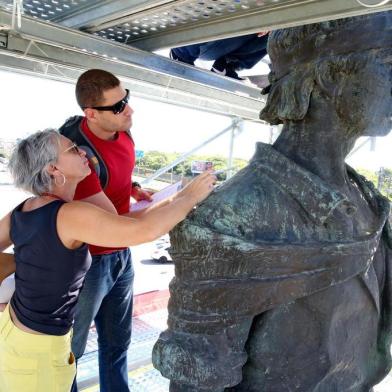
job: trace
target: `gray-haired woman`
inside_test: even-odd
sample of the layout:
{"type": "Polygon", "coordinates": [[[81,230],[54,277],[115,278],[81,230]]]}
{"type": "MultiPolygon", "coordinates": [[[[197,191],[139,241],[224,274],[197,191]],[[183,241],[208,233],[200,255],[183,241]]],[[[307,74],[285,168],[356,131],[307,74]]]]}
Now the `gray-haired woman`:
{"type": "Polygon", "coordinates": [[[193,206],[208,196],[216,179],[211,173],[203,173],[166,203],[146,210],[136,218],[128,218],[108,213],[90,204],[72,201],[77,184],[91,172],[85,153],[70,141],[53,130],[48,130],[31,135],[19,143],[10,159],[10,169],[17,187],[31,192],[36,196],[26,200],[0,221],[0,252],[14,243],[16,266],[16,290],[0,321],[0,390],[9,392],[52,391],[69,391],[75,374],[75,363],[70,348],[71,332],[75,306],[87,271],[91,262],[86,243],[110,247],[135,245],[153,240],[167,232],[187,215],[193,206]]]}

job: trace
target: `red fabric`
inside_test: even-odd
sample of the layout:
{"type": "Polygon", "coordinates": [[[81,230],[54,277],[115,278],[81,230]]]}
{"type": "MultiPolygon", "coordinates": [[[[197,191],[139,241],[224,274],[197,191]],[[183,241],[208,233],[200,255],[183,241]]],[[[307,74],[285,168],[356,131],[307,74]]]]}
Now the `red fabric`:
{"type": "MultiPolygon", "coordinates": [[[[107,197],[111,200],[119,215],[129,212],[132,186],[132,178],[131,178],[135,163],[135,155],[134,144],[130,137],[124,132],[118,132],[118,137],[114,140],[103,140],[97,137],[89,130],[86,118],[82,123],[82,130],[99,153],[104,161],[108,170],[108,184],[104,191],[107,197]]],[[[75,195],[75,199],[80,200],[94,195],[102,191],[99,179],[93,169],[91,174],[79,183],[75,195]]],[[[123,248],[106,248],[90,245],[90,251],[92,255],[106,254],[123,248]]]]}
{"type": "Polygon", "coordinates": [[[98,193],[102,190],[99,179],[94,170],[93,166],[89,162],[89,166],[91,170],[91,174],[85,178],[82,182],[79,183],[76,189],[74,199],[76,200],[80,200],[98,193]]]}

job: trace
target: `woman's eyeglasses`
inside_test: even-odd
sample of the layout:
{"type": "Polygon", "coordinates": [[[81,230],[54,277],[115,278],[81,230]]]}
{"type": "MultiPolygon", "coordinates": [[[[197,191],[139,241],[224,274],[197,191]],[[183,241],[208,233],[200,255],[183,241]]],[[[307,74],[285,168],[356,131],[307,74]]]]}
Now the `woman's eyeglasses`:
{"type": "Polygon", "coordinates": [[[119,114],[124,111],[124,110],[128,103],[129,99],[129,90],[125,88],[126,93],[125,97],[113,105],[107,106],[100,106],[90,107],[93,109],[101,111],[111,111],[115,114],[119,114]]]}
{"type": "Polygon", "coordinates": [[[72,145],[63,151],[61,152],[63,153],[67,153],[65,152],[71,151],[72,153],[80,155],[81,151],[79,147],[75,144],[73,143],[72,145]]]}

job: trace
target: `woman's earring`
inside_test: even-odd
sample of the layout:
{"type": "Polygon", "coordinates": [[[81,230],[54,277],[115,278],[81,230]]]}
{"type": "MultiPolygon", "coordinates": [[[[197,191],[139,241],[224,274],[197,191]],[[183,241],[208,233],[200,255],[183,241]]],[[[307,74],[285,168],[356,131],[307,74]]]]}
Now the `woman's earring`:
{"type": "Polygon", "coordinates": [[[65,185],[66,181],[65,175],[62,173],[60,173],[62,177],[62,183],[60,183],[59,184],[58,179],[57,175],[54,179],[54,182],[56,186],[61,187],[65,185]]]}

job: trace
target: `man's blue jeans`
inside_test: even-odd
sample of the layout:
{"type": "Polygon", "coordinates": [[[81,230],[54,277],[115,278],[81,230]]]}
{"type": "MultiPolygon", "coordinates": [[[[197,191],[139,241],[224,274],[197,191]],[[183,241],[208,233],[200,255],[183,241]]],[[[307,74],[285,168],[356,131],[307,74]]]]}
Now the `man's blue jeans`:
{"type": "Polygon", "coordinates": [[[257,34],[244,35],[246,36],[235,37],[219,40],[185,46],[171,49],[174,54],[174,58],[188,64],[194,64],[195,59],[206,60],[213,60],[218,61],[224,59],[225,63],[230,63],[235,70],[250,69],[267,54],[266,48],[268,40],[268,35],[259,38],[257,34]]]}
{"type": "MultiPolygon", "coordinates": [[[[100,392],[129,392],[127,362],[127,351],[131,338],[133,294],[133,284],[134,274],[130,250],[126,249],[105,255],[94,256],[91,267],[87,274],[83,288],[81,292],[76,310],[75,321],[73,331],[72,350],[77,360],[83,355],[85,348],[91,323],[94,319],[98,337],[100,392]]],[[[74,386],[73,391],[77,390],[74,386]]]]}

